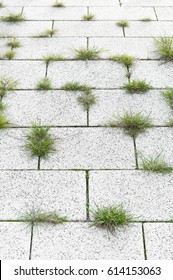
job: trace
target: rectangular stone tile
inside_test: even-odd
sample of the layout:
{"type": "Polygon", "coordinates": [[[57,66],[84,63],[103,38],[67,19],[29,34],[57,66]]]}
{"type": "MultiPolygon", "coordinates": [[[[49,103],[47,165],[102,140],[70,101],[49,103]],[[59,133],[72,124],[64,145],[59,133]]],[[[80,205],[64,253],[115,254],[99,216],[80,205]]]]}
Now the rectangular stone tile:
{"type": "Polygon", "coordinates": [[[13,25],[3,22],[0,25],[0,37],[7,36],[16,37],[25,36],[23,37],[32,36],[36,36],[52,28],[52,22],[46,21],[41,22],[35,21],[27,21],[17,24],[13,24],[13,25]]]}
{"type": "Polygon", "coordinates": [[[141,95],[137,94],[135,95],[128,94],[121,90],[111,90],[107,91],[92,91],[97,96],[98,100],[97,104],[90,109],[89,117],[91,126],[100,125],[105,125],[111,120],[115,120],[114,116],[122,116],[126,112],[130,112],[137,113],[141,112],[145,116],[150,116],[151,120],[154,125],[165,125],[169,118],[173,117],[173,112],[169,107],[164,100],[160,91],[151,91],[148,93],[141,95]]]}
{"type": "Polygon", "coordinates": [[[116,8],[110,7],[104,7],[106,8],[100,7],[93,7],[89,9],[91,13],[96,15],[96,20],[140,20],[141,18],[148,17],[152,19],[152,20],[156,20],[156,17],[153,8],[129,7],[114,7],[116,8]]]}
{"type": "Polygon", "coordinates": [[[31,237],[31,233],[29,228],[25,228],[28,226],[24,223],[11,222],[0,222],[0,236],[1,234],[0,251],[1,259],[5,260],[27,260],[29,259],[30,241],[31,237]]]}
{"type": "Polygon", "coordinates": [[[115,62],[107,61],[58,61],[60,62],[55,62],[50,65],[48,69],[48,75],[52,80],[56,89],[62,86],[67,82],[77,81],[83,84],[87,84],[93,87],[98,88],[110,88],[121,87],[126,80],[124,72],[125,72],[122,66],[115,62]]]}
{"type": "Polygon", "coordinates": [[[153,37],[160,36],[167,37],[165,36],[171,37],[172,35],[173,26],[173,22],[169,22],[159,21],[158,22],[154,21],[155,22],[130,22],[128,28],[125,28],[125,31],[126,37],[153,37]]]}
{"type": "Polygon", "coordinates": [[[6,77],[10,77],[11,79],[16,80],[18,81],[18,85],[17,88],[20,89],[34,89],[39,80],[45,77],[46,67],[46,66],[43,62],[31,61],[12,61],[7,60],[9,61],[1,61],[0,76],[6,77]]]}
{"type": "Polygon", "coordinates": [[[89,46],[91,47],[95,46],[103,49],[107,51],[106,52],[102,52],[100,56],[103,58],[107,58],[113,55],[122,54],[128,54],[140,59],[150,59],[155,57],[155,52],[154,54],[155,48],[155,43],[153,38],[105,38],[96,38],[92,37],[94,38],[89,38],[89,46]]]}
{"type": "Polygon", "coordinates": [[[146,1],[142,0],[121,0],[123,6],[142,6],[140,7],[145,6],[172,6],[173,4],[172,0],[145,0],[146,1]]]}
{"type": "Polygon", "coordinates": [[[143,254],[142,233],[140,224],[136,225],[132,225],[128,227],[117,229],[115,235],[111,235],[105,230],[98,229],[90,226],[90,224],[86,223],[68,223],[64,225],[58,225],[54,227],[43,227],[39,229],[39,234],[35,229],[34,234],[33,242],[32,259],[93,259],[118,259],[116,260],[124,259],[143,259],[143,254]]]}
{"type": "Polygon", "coordinates": [[[38,159],[29,157],[24,147],[25,143],[25,136],[27,131],[26,130],[16,129],[6,129],[2,130],[1,128],[0,139],[0,169],[37,169],[38,163],[38,159]]]}
{"type": "Polygon", "coordinates": [[[173,72],[172,63],[163,63],[160,61],[138,61],[136,64],[132,73],[132,78],[131,76],[132,81],[134,79],[145,80],[149,83],[150,83],[152,87],[157,88],[173,87],[173,79],[172,81],[173,72]]]}
{"type": "MultiPolygon", "coordinates": [[[[157,7],[156,9],[156,13],[158,17],[158,20],[173,20],[173,7],[160,7],[161,8],[157,7]]],[[[173,6],[173,2],[172,1],[172,6],[173,6]]]]}
{"type": "Polygon", "coordinates": [[[164,175],[150,173],[142,171],[90,171],[89,182],[90,206],[93,210],[96,206],[102,207],[110,205],[118,205],[122,204],[125,210],[135,216],[135,220],[148,220],[152,221],[159,220],[168,220],[172,218],[173,209],[172,200],[169,198],[173,196],[172,182],[173,184],[173,175],[164,175]]]}
{"type": "Polygon", "coordinates": [[[123,32],[121,27],[116,26],[115,22],[111,21],[104,22],[102,21],[69,21],[71,22],[65,21],[55,21],[54,27],[58,30],[57,36],[65,37],[69,36],[82,37],[93,37],[97,36],[102,37],[106,37],[110,36],[117,37],[123,37],[123,32]]]}
{"type": "Polygon", "coordinates": [[[145,235],[147,254],[147,259],[150,260],[172,260],[173,258],[173,237],[172,239],[173,233],[173,223],[160,223],[155,224],[147,223],[148,224],[144,224],[145,235]]]}
{"type": "Polygon", "coordinates": [[[62,216],[66,216],[70,219],[86,219],[86,190],[85,183],[86,185],[85,172],[65,171],[54,172],[50,171],[0,171],[0,178],[1,183],[0,188],[0,220],[19,219],[24,218],[26,214],[33,210],[46,212],[55,211],[62,216]]]}
{"type": "Polygon", "coordinates": [[[85,7],[66,7],[59,9],[58,9],[51,7],[26,7],[23,12],[28,20],[81,20],[83,15],[87,14],[87,8],[85,7]]]}
{"type": "Polygon", "coordinates": [[[41,169],[88,169],[127,168],[134,168],[135,163],[134,156],[134,150],[133,143],[132,139],[124,135],[121,129],[103,128],[59,128],[55,128],[51,130],[54,136],[61,139],[57,143],[57,152],[52,155],[48,160],[41,160],[41,169]]]}
{"type": "Polygon", "coordinates": [[[157,157],[160,153],[162,158],[163,156],[165,160],[168,164],[173,165],[173,148],[172,144],[173,140],[173,129],[171,128],[165,128],[161,127],[163,128],[155,128],[151,129],[144,135],[140,135],[137,139],[137,149],[141,152],[143,156],[148,157],[152,156],[157,157]]]}
{"type": "MultiPolygon", "coordinates": [[[[73,38],[60,38],[56,37],[58,38],[19,38],[18,40],[21,42],[22,46],[21,48],[17,49],[15,58],[20,59],[42,59],[45,55],[54,54],[59,54],[63,56],[68,59],[70,58],[74,58],[75,54],[73,48],[77,48],[86,47],[87,45],[87,39],[85,38],[78,38],[78,37],[71,39],[73,38]]],[[[6,39],[1,39],[0,42],[0,47],[1,45],[1,41],[6,39]]]]}

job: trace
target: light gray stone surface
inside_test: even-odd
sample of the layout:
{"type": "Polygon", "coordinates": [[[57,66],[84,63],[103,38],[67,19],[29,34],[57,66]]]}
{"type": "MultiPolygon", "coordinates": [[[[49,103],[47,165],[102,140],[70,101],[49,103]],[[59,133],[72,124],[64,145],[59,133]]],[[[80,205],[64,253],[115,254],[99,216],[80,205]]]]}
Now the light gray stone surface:
{"type": "Polygon", "coordinates": [[[30,242],[31,234],[30,230],[25,223],[5,222],[0,222],[0,236],[1,234],[0,251],[1,259],[14,260],[28,260],[29,258],[30,242]]]}
{"type": "Polygon", "coordinates": [[[173,5],[172,0],[144,0],[146,1],[140,0],[121,0],[123,6],[142,6],[140,7],[145,6],[171,6],[173,5]]]}
{"type": "Polygon", "coordinates": [[[173,238],[172,240],[173,232],[173,223],[159,223],[155,224],[147,223],[144,226],[146,243],[147,255],[148,260],[172,260],[173,258],[173,238]]]}
{"type": "Polygon", "coordinates": [[[110,205],[118,205],[122,204],[129,213],[134,215],[134,220],[148,220],[152,221],[161,220],[168,220],[172,218],[173,208],[172,202],[169,198],[173,196],[172,182],[173,184],[173,175],[163,175],[155,174],[143,171],[91,171],[89,178],[90,207],[93,209],[97,206],[102,207],[110,205]]]}
{"type": "Polygon", "coordinates": [[[137,113],[141,112],[145,116],[149,116],[152,121],[153,125],[165,125],[169,119],[173,117],[173,112],[165,102],[162,96],[161,91],[151,91],[147,93],[142,95],[138,94],[134,95],[128,94],[121,90],[111,90],[97,91],[97,90],[92,92],[97,96],[97,100],[98,100],[97,104],[90,109],[90,126],[101,125],[106,125],[111,119],[111,121],[116,119],[112,116],[123,116],[124,113],[129,112],[137,113]]]}
{"type": "Polygon", "coordinates": [[[133,142],[131,138],[124,135],[121,129],[103,128],[55,128],[51,130],[53,135],[60,138],[60,142],[57,142],[57,149],[58,151],[47,160],[42,160],[41,165],[41,169],[90,169],[125,168],[134,168],[135,163],[133,142]]]}
{"type": "MultiPolygon", "coordinates": [[[[169,20],[173,21],[173,7],[158,7],[157,6],[156,11],[157,15],[159,20],[164,20],[168,21],[169,20]]],[[[172,5],[173,6],[173,2],[172,5]]]]}
{"type": "Polygon", "coordinates": [[[21,13],[22,12],[22,8],[20,7],[7,7],[9,8],[5,7],[4,8],[0,8],[0,18],[2,16],[6,16],[12,13],[17,14],[21,13]]]}
{"type": "Polygon", "coordinates": [[[4,100],[7,106],[6,111],[6,115],[12,120],[15,126],[30,126],[34,120],[40,121],[42,125],[61,126],[80,126],[87,125],[87,114],[77,102],[77,97],[79,94],[73,92],[55,91],[38,92],[34,91],[17,91],[14,93],[8,94],[4,100]]]}
{"type": "Polygon", "coordinates": [[[0,176],[0,182],[1,180],[0,189],[0,220],[19,219],[23,218],[28,213],[34,209],[36,211],[40,210],[46,212],[55,211],[61,215],[66,216],[70,219],[80,219],[84,220],[86,217],[86,201],[85,172],[65,171],[25,171],[1,171],[0,176]]]}
{"type": "Polygon", "coordinates": [[[125,31],[126,37],[138,37],[136,38],[143,37],[157,37],[161,36],[165,37],[166,36],[171,37],[172,35],[173,26],[173,22],[161,21],[155,22],[157,21],[149,22],[131,22],[133,21],[129,22],[129,28],[125,28],[125,31]]]}
{"type": "Polygon", "coordinates": [[[24,147],[25,143],[25,136],[27,131],[26,130],[14,129],[5,129],[0,131],[0,169],[37,169],[38,161],[36,158],[30,158],[27,154],[24,147]]]}
{"type": "Polygon", "coordinates": [[[111,235],[105,230],[98,229],[90,226],[90,224],[86,223],[68,223],[64,225],[58,225],[54,227],[40,228],[38,233],[34,231],[32,259],[97,259],[115,259],[119,260],[124,259],[143,259],[143,250],[141,224],[135,225],[133,224],[128,227],[117,229],[115,235],[111,235]]]}
{"type": "Polygon", "coordinates": [[[50,65],[48,69],[48,75],[52,80],[55,88],[59,88],[68,82],[72,82],[77,81],[83,84],[87,84],[93,87],[98,88],[110,88],[121,87],[126,80],[126,78],[124,74],[124,70],[122,66],[115,62],[107,61],[58,61],[60,62],[55,62],[50,65]]]}

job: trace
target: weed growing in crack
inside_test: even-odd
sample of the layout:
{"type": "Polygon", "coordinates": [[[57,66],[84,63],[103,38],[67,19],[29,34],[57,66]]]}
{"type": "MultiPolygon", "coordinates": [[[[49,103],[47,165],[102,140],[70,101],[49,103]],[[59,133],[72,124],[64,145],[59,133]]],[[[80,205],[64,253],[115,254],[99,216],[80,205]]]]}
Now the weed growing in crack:
{"type": "Polygon", "coordinates": [[[151,22],[153,20],[150,18],[143,18],[139,21],[144,22],[151,22]]]}
{"type": "Polygon", "coordinates": [[[66,83],[63,87],[62,85],[61,90],[72,91],[83,91],[88,92],[92,90],[92,89],[89,85],[83,84],[78,83],[80,82],[70,82],[66,83]]]}
{"type": "Polygon", "coordinates": [[[36,90],[41,91],[50,90],[54,89],[53,88],[51,81],[46,77],[44,78],[37,83],[36,90]]]}
{"type": "Polygon", "coordinates": [[[45,31],[39,34],[40,35],[33,36],[33,38],[46,38],[51,37],[57,33],[57,29],[49,29],[45,31]]]}
{"type": "Polygon", "coordinates": [[[92,106],[96,104],[97,100],[97,97],[89,91],[88,92],[86,91],[84,92],[77,98],[79,105],[80,103],[85,111],[89,110],[92,106]]]}
{"type": "Polygon", "coordinates": [[[1,111],[0,113],[0,129],[7,128],[9,126],[9,122],[6,118],[2,113],[1,111]]]}
{"type": "Polygon", "coordinates": [[[55,138],[49,133],[50,127],[43,127],[39,126],[39,124],[34,123],[28,134],[26,136],[26,142],[25,147],[32,157],[37,156],[41,158],[48,158],[48,156],[56,151],[55,146],[55,138]]]}
{"type": "Polygon", "coordinates": [[[81,48],[77,50],[78,49],[74,49],[74,50],[76,54],[76,58],[82,60],[92,60],[97,59],[99,58],[99,54],[100,54],[105,51],[101,49],[97,49],[96,47],[91,47],[93,48],[81,48]]]}
{"type": "Polygon", "coordinates": [[[12,79],[3,77],[0,77],[0,95],[1,99],[8,91],[10,92],[14,92],[12,91],[16,90],[18,83],[17,81],[13,81],[12,79]]]}
{"type": "Polygon", "coordinates": [[[3,2],[0,2],[0,8],[3,8],[4,6],[3,2]]]}
{"type": "Polygon", "coordinates": [[[114,117],[116,118],[115,121],[110,121],[108,124],[109,126],[114,127],[122,127],[127,135],[131,136],[136,138],[139,134],[145,132],[147,129],[152,127],[152,123],[150,117],[148,116],[143,116],[141,112],[137,113],[131,113],[126,112],[123,116],[114,117]]]}
{"type": "Polygon", "coordinates": [[[173,127],[173,119],[169,119],[167,123],[166,124],[167,126],[172,127],[173,127]]]}
{"type": "Polygon", "coordinates": [[[163,94],[164,98],[167,103],[171,108],[172,110],[173,108],[173,88],[166,88],[163,92],[163,94]]]}
{"type": "Polygon", "coordinates": [[[115,55],[111,57],[110,56],[110,60],[115,61],[119,63],[124,66],[127,70],[126,76],[130,79],[131,75],[130,67],[131,68],[133,66],[136,59],[136,58],[133,57],[129,55],[125,54],[121,55],[115,55]]]}
{"type": "Polygon", "coordinates": [[[85,21],[91,21],[95,19],[95,15],[91,13],[88,14],[83,16],[82,19],[85,21]]]}
{"type": "Polygon", "coordinates": [[[135,93],[140,94],[148,92],[148,91],[153,88],[145,81],[138,80],[134,80],[132,81],[127,82],[129,83],[124,84],[123,88],[127,91],[126,92],[133,94],[135,93]]]}
{"type": "Polygon", "coordinates": [[[93,216],[94,220],[92,223],[92,226],[95,226],[99,228],[107,229],[109,232],[114,233],[117,227],[119,227],[124,226],[133,221],[133,216],[127,213],[122,206],[123,205],[119,205],[117,206],[111,206],[100,208],[97,205],[97,209],[91,212],[93,216]]]}
{"type": "Polygon", "coordinates": [[[24,16],[20,13],[9,13],[8,15],[4,16],[1,17],[1,20],[5,22],[12,23],[17,23],[22,22],[26,20],[24,16]]]}
{"type": "Polygon", "coordinates": [[[63,2],[57,1],[51,6],[54,7],[60,8],[65,7],[65,4],[63,2]]]}
{"type": "Polygon", "coordinates": [[[155,41],[157,49],[156,53],[157,53],[159,59],[166,61],[164,62],[173,61],[173,37],[171,38],[160,37],[160,38],[155,39],[155,41]]]}
{"type": "Polygon", "coordinates": [[[49,54],[45,56],[44,55],[43,59],[48,66],[51,62],[57,61],[61,61],[66,59],[61,55],[55,54],[49,54]]]}
{"type": "Polygon", "coordinates": [[[9,47],[12,47],[10,48],[15,49],[21,47],[21,42],[15,38],[12,40],[9,41],[9,43],[8,41],[6,45],[9,47]]]}
{"type": "Polygon", "coordinates": [[[143,156],[142,161],[142,166],[144,170],[146,170],[158,173],[162,173],[164,174],[173,172],[173,167],[170,167],[164,160],[162,156],[161,158],[161,154],[160,154],[155,157],[144,158],[143,156]]]}
{"type": "Polygon", "coordinates": [[[117,22],[117,26],[124,28],[129,26],[129,25],[128,21],[122,20],[117,22]]]}
{"type": "Polygon", "coordinates": [[[6,106],[1,100],[0,102],[0,112],[4,111],[6,107],[6,106]]]}
{"type": "Polygon", "coordinates": [[[10,60],[11,60],[15,57],[16,53],[14,50],[8,50],[5,54],[5,58],[9,59],[10,60]]]}

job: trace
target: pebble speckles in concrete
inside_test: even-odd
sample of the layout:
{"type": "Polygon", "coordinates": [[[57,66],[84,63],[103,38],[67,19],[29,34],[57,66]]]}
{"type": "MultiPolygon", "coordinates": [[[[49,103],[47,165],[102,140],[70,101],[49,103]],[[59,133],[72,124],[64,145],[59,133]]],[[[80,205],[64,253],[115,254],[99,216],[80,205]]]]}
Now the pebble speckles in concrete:
{"type": "Polygon", "coordinates": [[[148,224],[148,223],[144,225],[145,236],[146,240],[147,258],[150,260],[172,260],[173,258],[173,237],[172,239],[173,233],[173,223],[148,224]]]}
{"type": "Polygon", "coordinates": [[[169,198],[173,196],[172,182],[173,183],[173,175],[165,175],[153,174],[148,172],[140,171],[91,171],[90,174],[90,179],[89,183],[90,187],[90,199],[91,207],[95,207],[95,204],[100,206],[111,205],[117,205],[122,204],[130,213],[134,215],[135,220],[167,220],[171,219],[173,211],[173,207],[172,202],[169,198]]]}
{"type": "Polygon", "coordinates": [[[0,251],[1,259],[14,260],[20,259],[21,260],[28,260],[29,258],[30,242],[31,236],[31,232],[30,230],[25,223],[17,223],[13,222],[11,223],[4,222],[0,222],[0,236],[1,234],[0,251]]]}
{"type": "Polygon", "coordinates": [[[132,139],[124,135],[121,129],[103,128],[67,128],[55,128],[51,130],[55,136],[60,138],[57,147],[58,151],[47,160],[42,160],[41,165],[42,170],[43,169],[100,169],[98,168],[104,169],[111,168],[109,169],[124,168],[135,168],[134,151],[133,143],[132,139]]]}
{"type": "Polygon", "coordinates": [[[122,228],[117,230],[115,234],[110,236],[106,230],[98,230],[86,223],[68,223],[65,225],[58,225],[54,227],[40,228],[38,234],[35,230],[34,234],[33,243],[32,259],[135,259],[143,259],[143,247],[141,229],[141,224],[135,225],[133,224],[128,227],[122,228]]]}
{"type": "Polygon", "coordinates": [[[19,172],[15,171],[11,172],[7,171],[1,171],[0,176],[1,185],[0,186],[0,220],[21,219],[25,214],[34,209],[47,212],[52,211],[59,212],[61,215],[66,216],[70,219],[80,219],[85,220],[86,216],[86,200],[85,196],[86,192],[85,185],[85,172],[65,171],[54,172],[42,171],[23,171],[19,172]]]}

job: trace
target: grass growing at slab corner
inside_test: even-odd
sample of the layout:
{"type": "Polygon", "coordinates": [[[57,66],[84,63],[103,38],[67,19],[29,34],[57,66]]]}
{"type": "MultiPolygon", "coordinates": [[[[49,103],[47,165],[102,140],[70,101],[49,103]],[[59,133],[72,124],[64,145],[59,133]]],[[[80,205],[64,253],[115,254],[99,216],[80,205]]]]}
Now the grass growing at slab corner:
{"type": "Polygon", "coordinates": [[[44,78],[38,82],[36,86],[36,90],[40,91],[51,90],[53,89],[51,82],[46,76],[45,78],[44,78]]]}
{"type": "Polygon", "coordinates": [[[120,205],[116,206],[109,206],[101,208],[100,208],[97,206],[96,210],[90,211],[92,214],[94,219],[92,223],[92,226],[95,226],[101,228],[106,229],[112,233],[114,233],[117,227],[119,227],[127,225],[128,223],[133,221],[133,216],[127,213],[125,209],[121,206],[123,205],[120,205]]]}
{"type": "Polygon", "coordinates": [[[173,61],[173,37],[169,38],[163,37],[159,37],[161,38],[154,38],[157,49],[156,53],[157,53],[159,59],[164,60],[166,62],[173,61]]]}
{"type": "Polygon", "coordinates": [[[97,100],[97,97],[93,94],[90,92],[83,92],[77,99],[78,103],[82,105],[82,106],[85,111],[89,110],[92,106],[96,104],[97,100]]]}
{"type": "Polygon", "coordinates": [[[9,59],[10,60],[11,60],[15,57],[16,53],[14,50],[8,50],[5,54],[5,58],[9,59]]]}
{"type": "Polygon", "coordinates": [[[117,26],[124,28],[129,26],[129,25],[128,21],[122,20],[121,20],[117,22],[117,26]]]}
{"type": "Polygon", "coordinates": [[[26,20],[24,16],[20,13],[9,13],[8,15],[4,16],[1,17],[1,20],[5,22],[11,23],[15,23],[22,22],[26,20]]]}
{"type": "Polygon", "coordinates": [[[55,138],[49,133],[50,127],[43,127],[39,126],[39,124],[34,123],[31,128],[29,132],[26,136],[26,142],[25,146],[26,150],[30,153],[31,156],[37,156],[41,158],[48,158],[49,155],[56,151],[55,146],[55,138]]]}
{"type": "Polygon", "coordinates": [[[127,68],[128,69],[133,66],[136,59],[137,58],[135,58],[132,56],[125,54],[121,55],[118,55],[112,56],[111,55],[110,60],[115,61],[121,64],[127,68]]]}
{"type": "Polygon", "coordinates": [[[3,8],[4,6],[3,2],[0,2],[0,8],[3,8]]]}
{"type": "Polygon", "coordinates": [[[77,50],[78,49],[74,49],[74,50],[76,54],[76,58],[82,60],[92,60],[97,59],[99,58],[99,54],[100,54],[105,51],[101,49],[97,49],[96,47],[89,48],[85,48],[83,47],[79,49],[77,50]]]}
{"type": "Polygon", "coordinates": [[[82,91],[89,92],[93,89],[88,85],[84,84],[80,84],[79,82],[68,82],[61,87],[62,90],[71,91],[82,91]]]}
{"type": "Polygon", "coordinates": [[[169,119],[167,123],[166,124],[167,126],[172,127],[173,127],[173,119],[169,119]]]}
{"type": "Polygon", "coordinates": [[[166,88],[163,92],[163,96],[168,105],[172,108],[170,109],[173,109],[173,88],[166,88]]]}
{"type": "Polygon", "coordinates": [[[7,128],[9,126],[9,122],[6,118],[2,113],[1,111],[0,113],[0,129],[7,128]]]}
{"type": "Polygon", "coordinates": [[[51,6],[54,7],[60,8],[65,7],[65,4],[63,2],[57,1],[51,6]]]}
{"type": "Polygon", "coordinates": [[[2,112],[6,107],[6,106],[1,100],[0,102],[0,112],[2,112]]]}
{"type": "Polygon", "coordinates": [[[133,94],[135,93],[139,94],[148,92],[148,91],[153,88],[145,81],[138,80],[134,80],[132,81],[127,82],[129,83],[124,84],[123,88],[127,91],[126,92],[133,94]]]}
{"type": "Polygon", "coordinates": [[[95,19],[95,15],[91,13],[88,14],[83,16],[82,19],[85,21],[91,21],[95,19]]]}
{"type": "Polygon", "coordinates": [[[173,172],[173,167],[169,166],[161,156],[161,154],[160,154],[155,157],[151,157],[147,158],[142,157],[142,166],[144,170],[146,170],[158,173],[162,173],[164,174],[173,172]]]}
{"type": "Polygon", "coordinates": [[[57,33],[57,29],[49,29],[45,31],[39,34],[40,35],[32,36],[35,38],[47,38],[51,37],[57,33]]]}
{"type": "Polygon", "coordinates": [[[108,124],[109,126],[114,127],[120,127],[124,128],[126,134],[132,137],[136,137],[141,133],[145,132],[148,128],[152,127],[152,123],[150,117],[148,116],[143,116],[141,112],[137,113],[128,113],[128,112],[121,116],[116,117],[115,121],[110,121],[108,124]]]}
{"type": "Polygon", "coordinates": [[[8,41],[6,45],[9,47],[12,47],[10,48],[15,49],[21,47],[21,42],[15,38],[12,40],[9,41],[9,43],[8,41]]]}
{"type": "Polygon", "coordinates": [[[13,92],[15,90],[16,90],[18,83],[17,81],[10,79],[12,78],[0,77],[0,97],[2,98],[8,91],[13,92]]]}
{"type": "Polygon", "coordinates": [[[44,55],[43,59],[48,66],[51,62],[56,61],[61,61],[65,59],[62,55],[54,54],[49,54],[45,56],[44,55]]]}
{"type": "Polygon", "coordinates": [[[150,18],[143,18],[139,21],[144,22],[151,22],[153,20],[150,18]]]}

